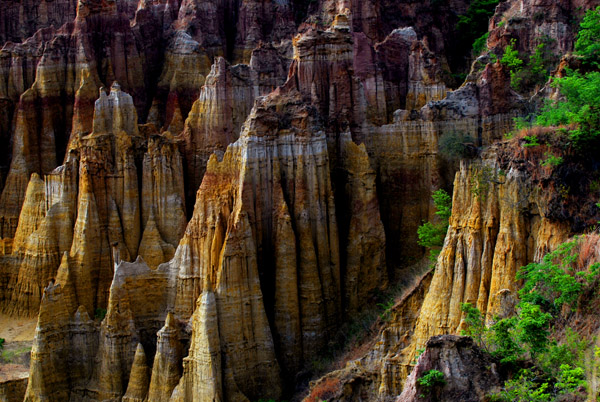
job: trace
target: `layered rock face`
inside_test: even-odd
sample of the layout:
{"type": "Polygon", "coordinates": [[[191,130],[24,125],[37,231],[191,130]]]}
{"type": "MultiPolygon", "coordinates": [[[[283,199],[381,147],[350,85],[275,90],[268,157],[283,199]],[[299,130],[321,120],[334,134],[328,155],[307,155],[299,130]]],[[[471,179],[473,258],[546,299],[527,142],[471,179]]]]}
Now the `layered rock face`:
{"type": "Polygon", "coordinates": [[[137,116],[131,96],[121,91],[118,84],[114,84],[109,95],[102,89],[96,105],[92,133],[74,139],[67,163],[56,169],[41,180],[35,173],[30,181],[12,248],[2,259],[2,268],[8,280],[4,293],[3,309],[12,314],[36,315],[43,290],[55,277],[64,254],[71,271],[76,298],[74,307],[82,305],[90,312],[107,305],[108,290],[113,276],[112,266],[116,259],[131,260],[139,254],[155,266],[171,258],[185,228],[185,209],[183,197],[182,161],[175,143],[169,136],[150,132],[147,140],[138,132],[137,116]]]}
{"type": "MultiPolygon", "coordinates": [[[[251,383],[269,383],[275,398],[280,387],[276,355],[281,356],[279,363],[284,372],[293,373],[319,349],[341,315],[341,284],[336,215],[330,179],[326,135],[316,130],[316,110],[303,104],[299,92],[274,94],[257,104],[244,126],[241,138],[227,150],[221,163],[212,157],[197,198],[197,208],[178,251],[197,264],[181,265],[178,276],[177,313],[189,317],[195,306],[189,303],[205,292],[214,289],[219,323],[236,322],[249,324],[248,330],[220,324],[218,331],[225,360],[222,364],[223,389],[238,389],[249,398],[260,396],[260,389],[252,388],[251,383]],[[237,339],[241,333],[254,333],[255,342],[266,350],[256,354],[241,350],[237,339]],[[243,303],[248,299],[249,308],[241,308],[231,303],[243,303]],[[248,373],[244,367],[256,366],[254,373],[248,373]],[[265,381],[249,380],[248,375],[265,381]]],[[[347,278],[353,281],[361,279],[359,286],[375,287],[381,279],[377,272],[365,267],[369,274],[361,276],[359,272],[347,272],[347,278]]],[[[198,336],[207,331],[215,331],[210,329],[199,329],[198,336]]]]}
{"type": "MultiPolygon", "coordinates": [[[[487,56],[480,57],[464,85],[450,92],[444,79],[453,62],[449,42],[457,14],[465,12],[468,2],[321,1],[314,4],[299,2],[139,1],[79,1],[74,16],[66,1],[40,2],[36,12],[26,3],[1,6],[42,28],[26,40],[27,31],[11,33],[20,43],[7,43],[0,56],[0,137],[13,145],[0,159],[0,306],[13,315],[39,315],[26,400],[241,401],[288,397],[296,378],[324,349],[340,322],[361,310],[373,294],[393,280],[410,274],[405,265],[423,255],[414,235],[420,222],[432,217],[431,190],[451,187],[455,168],[439,157],[440,139],[460,130],[478,146],[492,144],[512,127],[512,117],[526,113],[526,101],[510,89],[507,69],[487,56]],[[307,12],[314,14],[299,27],[307,12]]],[[[453,219],[435,274],[425,275],[396,306],[391,321],[369,353],[344,371],[345,379],[364,399],[399,395],[417,349],[431,336],[460,330],[460,302],[472,302],[489,315],[509,310],[516,286],[512,281],[517,267],[541,255],[566,237],[570,229],[546,213],[553,212],[524,171],[508,163],[499,149],[486,154],[482,163],[462,164],[455,182],[453,219]]],[[[554,8],[540,29],[523,23],[523,50],[532,49],[538,38],[550,31],[563,51],[574,36],[562,21],[576,3],[554,8]]],[[[517,12],[532,18],[538,5],[508,0],[494,18],[514,18],[517,12]]],[[[489,44],[499,47],[501,42],[494,31],[489,44]]]]}
{"type": "MultiPolygon", "coordinates": [[[[227,400],[254,399],[264,396],[279,398],[288,378],[320,350],[342,316],[342,293],[363,295],[385,282],[383,230],[381,223],[373,225],[373,173],[369,166],[366,152],[346,138],[344,148],[358,157],[348,169],[356,177],[348,184],[354,191],[348,269],[341,275],[335,204],[331,186],[326,136],[322,131],[316,131],[317,110],[304,103],[299,92],[275,93],[257,103],[245,125],[240,139],[229,147],[221,162],[211,156],[197,199],[197,207],[172,261],[152,272],[142,260],[133,264],[118,262],[110,290],[107,315],[98,332],[97,366],[86,377],[72,378],[69,368],[77,363],[63,355],[72,346],[67,342],[60,351],[48,351],[49,345],[39,343],[40,355],[47,353],[67,364],[58,383],[80,381],[84,389],[100,398],[114,398],[127,392],[135,399],[146,393],[154,400],[168,400],[172,397],[181,400],[203,400],[210,395],[220,395],[227,400]],[[166,316],[166,323],[158,333],[152,372],[146,392],[139,385],[145,383],[138,343],[153,352],[153,336],[166,316]],[[179,380],[186,337],[178,323],[191,317],[193,321],[189,354],[183,361],[183,374],[179,380]],[[364,250],[378,258],[360,261],[364,250]],[[150,293],[146,283],[159,293],[150,293]]],[[[65,296],[68,289],[81,289],[77,276],[58,272],[60,278],[73,277],[73,284],[66,280],[46,290],[41,310],[74,312],[71,300],[86,305],[80,294],[65,296]],[[52,294],[57,294],[61,307],[52,306],[52,294]]],[[[63,385],[33,382],[28,391],[32,399],[49,397],[45,390],[63,385]]],[[[41,358],[33,366],[32,378],[46,378],[50,366],[41,358]]],[[[75,320],[67,315],[60,328],[67,333],[75,320]]],[[[358,309],[358,301],[347,298],[348,308],[358,309]]],[[[46,327],[41,324],[38,330],[42,339],[46,327]]]]}

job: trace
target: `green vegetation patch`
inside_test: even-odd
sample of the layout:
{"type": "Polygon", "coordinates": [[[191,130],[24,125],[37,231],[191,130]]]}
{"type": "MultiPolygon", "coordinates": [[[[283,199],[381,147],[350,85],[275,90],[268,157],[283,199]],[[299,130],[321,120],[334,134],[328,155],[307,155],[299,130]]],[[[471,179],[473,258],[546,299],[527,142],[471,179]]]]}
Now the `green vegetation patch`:
{"type": "Polygon", "coordinates": [[[418,244],[430,249],[430,260],[435,261],[441,250],[449,225],[449,220],[452,210],[452,198],[445,190],[439,189],[433,193],[432,197],[436,210],[435,214],[439,220],[435,223],[428,221],[423,223],[417,230],[418,238],[418,244]]]}

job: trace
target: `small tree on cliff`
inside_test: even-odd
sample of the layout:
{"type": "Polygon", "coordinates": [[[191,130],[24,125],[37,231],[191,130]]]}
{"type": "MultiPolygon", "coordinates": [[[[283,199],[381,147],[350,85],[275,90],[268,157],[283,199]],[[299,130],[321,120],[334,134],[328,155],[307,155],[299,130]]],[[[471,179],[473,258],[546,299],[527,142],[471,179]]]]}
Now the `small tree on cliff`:
{"type": "Polygon", "coordinates": [[[417,229],[418,239],[419,237],[418,244],[425,247],[430,248],[430,260],[435,261],[441,250],[449,225],[449,220],[452,210],[452,198],[445,190],[439,189],[433,193],[432,197],[436,210],[435,214],[439,219],[438,223],[425,222],[417,229]]]}

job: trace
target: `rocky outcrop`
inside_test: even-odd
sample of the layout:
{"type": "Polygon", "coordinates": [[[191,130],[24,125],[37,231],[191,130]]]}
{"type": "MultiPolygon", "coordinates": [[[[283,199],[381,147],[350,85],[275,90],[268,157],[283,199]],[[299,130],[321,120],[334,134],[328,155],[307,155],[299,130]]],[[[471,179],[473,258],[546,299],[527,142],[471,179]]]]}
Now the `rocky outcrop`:
{"type": "Polygon", "coordinates": [[[389,310],[386,314],[386,320],[380,320],[377,334],[374,338],[364,340],[362,345],[357,346],[357,350],[368,350],[362,356],[359,354],[347,360],[342,368],[327,374],[320,379],[310,384],[310,391],[304,401],[311,402],[325,397],[341,401],[350,400],[354,397],[359,396],[365,400],[377,400],[397,396],[401,391],[401,386],[390,379],[397,375],[398,366],[397,362],[402,361],[406,358],[404,351],[410,344],[423,301],[428,292],[433,273],[427,272],[417,277],[413,285],[407,287],[401,296],[389,310]]]}
{"type": "Polygon", "coordinates": [[[26,377],[24,378],[19,378],[3,381],[0,385],[0,400],[7,402],[22,402],[24,397],[27,386],[28,378],[26,377]]]}
{"type": "MultiPolygon", "coordinates": [[[[175,290],[169,279],[169,273],[163,269],[152,270],[141,260],[131,263],[120,261],[116,267],[110,290],[108,309],[102,323],[90,319],[83,306],[73,314],[70,310],[73,288],[67,266],[63,259],[56,285],[50,286],[44,292],[32,351],[31,380],[25,400],[61,400],[86,396],[95,400],[120,399],[125,393],[132,401],[147,395],[150,378],[143,345],[151,350],[155,349],[157,332],[163,325],[175,290]]],[[[173,388],[180,376],[176,375],[173,388]]],[[[103,310],[97,310],[96,315],[101,314],[103,310]]]]}
{"type": "MultiPolygon", "coordinates": [[[[3,219],[1,236],[5,238],[14,236],[15,225],[23,200],[26,183],[31,173],[46,174],[52,171],[64,158],[70,138],[81,133],[90,133],[97,90],[105,82],[120,81],[135,98],[136,104],[141,111],[146,101],[144,87],[145,70],[141,62],[145,55],[136,48],[135,33],[126,16],[119,13],[115,2],[102,6],[97,0],[80,4],[74,21],[62,27],[52,35],[40,33],[38,40],[46,46],[34,48],[28,41],[10,53],[33,54],[33,64],[22,66],[13,65],[7,72],[12,76],[36,77],[29,87],[25,86],[28,80],[24,80],[22,90],[18,84],[15,95],[20,97],[15,108],[12,157],[10,170],[0,202],[0,209],[3,219]],[[21,71],[24,66],[33,71],[21,71]]],[[[153,62],[149,55],[145,61],[149,67],[153,62]]]]}
{"type": "Polygon", "coordinates": [[[573,50],[575,35],[579,25],[573,24],[571,18],[582,18],[585,11],[598,6],[598,2],[594,0],[566,0],[555,2],[540,0],[524,0],[520,1],[505,2],[501,5],[490,22],[490,33],[488,43],[489,49],[502,50],[509,44],[512,39],[516,39],[516,49],[531,54],[535,51],[535,47],[541,43],[548,47],[551,52],[557,55],[563,55],[573,50]]]}
{"type": "Polygon", "coordinates": [[[249,112],[257,95],[255,91],[252,70],[245,65],[230,66],[223,57],[219,57],[213,65],[200,94],[199,98],[194,104],[186,120],[184,129],[182,134],[184,142],[187,175],[189,179],[188,190],[190,200],[194,201],[196,192],[202,180],[209,157],[215,152],[223,153],[229,144],[233,143],[238,138],[241,127],[249,112]]]}
{"type": "Polygon", "coordinates": [[[252,399],[264,392],[251,384],[268,383],[273,397],[277,397],[281,386],[275,354],[275,345],[281,349],[281,355],[291,357],[293,366],[283,369],[296,370],[304,355],[309,356],[323,344],[319,334],[327,332],[340,312],[339,259],[333,195],[330,186],[325,135],[308,131],[312,127],[315,111],[303,104],[298,93],[286,95],[271,95],[257,104],[245,125],[241,138],[227,150],[221,162],[211,157],[197,200],[197,208],[173,261],[186,256],[179,268],[176,313],[189,318],[195,306],[189,302],[198,298],[207,284],[214,290],[219,323],[244,323],[244,330],[223,324],[219,326],[220,343],[223,356],[223,389],[239,389],[241,393],[252,399]],[[242,333],[255,334],[249,339],[252,350],[242,346],[238,338],[242,333]],[[272,334],[266,316],[274,317],[274,327],[285,332],[272,334]],[[251,374],[244,367],[256,367],[251,374]],[[288,126],[280,126],[281,121],[287,122],[288,126]]]}
{"type": "Polygon", "coordinates": [[[426,298],[415,331],[415,347],[422,347],[430,336],[442,333],[456,333],[460,329],[462,314],[459,307],[461,303],[470,302],[490,317],[505,310],[503,300],[515,296],[518,284],[515,280],[517,269],[531,261],[539,259],[546,253],[568,238],[569,226],[548,218],[545,200],[526,172],[513,168],[501,171],[491,152],[488,161],[481,165],[463,166],[456,179],[451,224],[436,267],[436,273],[432,282],[430,295],[426,298]]]}
{"type": "Polygon", "coordinates": [[[348,214],[348,223],[345,256],[346,256],[343,289],[344,306],[348,315],[360,310],[364,302],[375,291],[386,287],[387,277],[387,267],[385,261],[385,235],[381,221],[375,183],[375,173],[371,166],[364,144],[359,146],[352,142],[349,132],[340,138],[341,156],[347,177],[346,182],[347,205],[336,205],[348,214]]]}
{"type": "Polygon", "coordinates": [[[8,279],[4,291],[6,300],[4,309],[11,314],[32,315],[37,313],[43,289],[56,277],[61,258],[66,251],[70,278],[76,297],[70,303],[75,306],[84,305],[88,311],[106,307],[109,286],[112,280],[114,258],[112,245],[118,250],[118,259],[131,260],[139,254],[149,259],[153,267],[171,258],[185,227],[185,209],[181,158],[175,141],[167,134],[160,136],[149,127],[142,132],[150,137],[147,141],[138,131],[137,116],[132,98],[114,84],[109,95],[102,91],[96,104],[93,132],[74,140],[68,162],[47,175],[43,182],[36,174],[32,177],[13,244],[14,248],[1,260],[8,279]]]}
{"type": "Polygon", "coordinates": [[[157,334],[157,348],[154,360],[148,394],[149,400],[160,402],[169,402],[172,392],[181,377],[181,365],[182,353],[178,333],[179,332],[173,316],[170,312],[166,317],[165,325],[157,334]]]}
{"type": "Polygon", "coordinates": [[[407,380],[402,394],[395,399],[396,402],[427,401],[454,401],[477,402],[485,399],[486,395],[501,386],[503,380],[490,356],[480,349],[471,338],[446,335],[433,337],[428,340],[424,351],[407,380]],[[424,390],[417,380],[430,370],[436,370],[444,374],[444,384],[434,384],[430,389],[424,390]]]}

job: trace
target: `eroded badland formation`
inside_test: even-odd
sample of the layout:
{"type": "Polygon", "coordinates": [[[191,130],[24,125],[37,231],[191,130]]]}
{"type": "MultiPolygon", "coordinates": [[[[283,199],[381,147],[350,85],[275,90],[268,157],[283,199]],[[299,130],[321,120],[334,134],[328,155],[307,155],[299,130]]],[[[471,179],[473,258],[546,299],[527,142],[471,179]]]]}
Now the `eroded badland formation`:
{"type": "MultiPolygon", "coordinates": [[[[515,131],[514,118],[536,114],[545,98],[560,99],[559,91],[544,80],[511,86],[511,67],[501,60],[508,46],[528,58],[543,42],[547,72],[560,77],[580,64],[573,52],[580,20],[600,3],[596,0],[489,0],[480,35],[490,30],[480,55],[473,52],[458,21],[483,2],[464,0],[7,0],[0,3],[0,310],[3,318],[37,320],[27,375],[7,375],[0,384],[1,401],[185,401],[216,402],[272,400],[349,401],[483,400],[514,374],[469,338],[455,336],[467,327],[461,303],[472,303],[488,321],[517,313],[520,267],[537,260],[574,236],[588,231],[599,220],[597,157],[571,155],[553,139],[554,128],[535,128],[540,143],[531,145],[527,129],[508,141],[504,135],[515,131]],[[418,226],[437,217],[431,194],[442,187],[453,196],[449,227],[434,270],[417,240],[418,226]],[[363,323],[365,334],[331,355],[341,329],[381,303],[391,289],[401,289],[376,322],[363,323]],[[418,382],[421,375],[434,369],[445,374],[435,393],[418,382]],[[460,156],[446,154],[443,145],[454,138],[464,150],[460,156]],[[544,162],[551,152],[565,159],[559,167],[544,162]]],[[[598,333],[597,302],[564,314],[556,328],[570,328],[589,341],[598,333]]],[[[590,233],[578,242],[581,270],[600,260],[600,239],[590,233]]]]}

